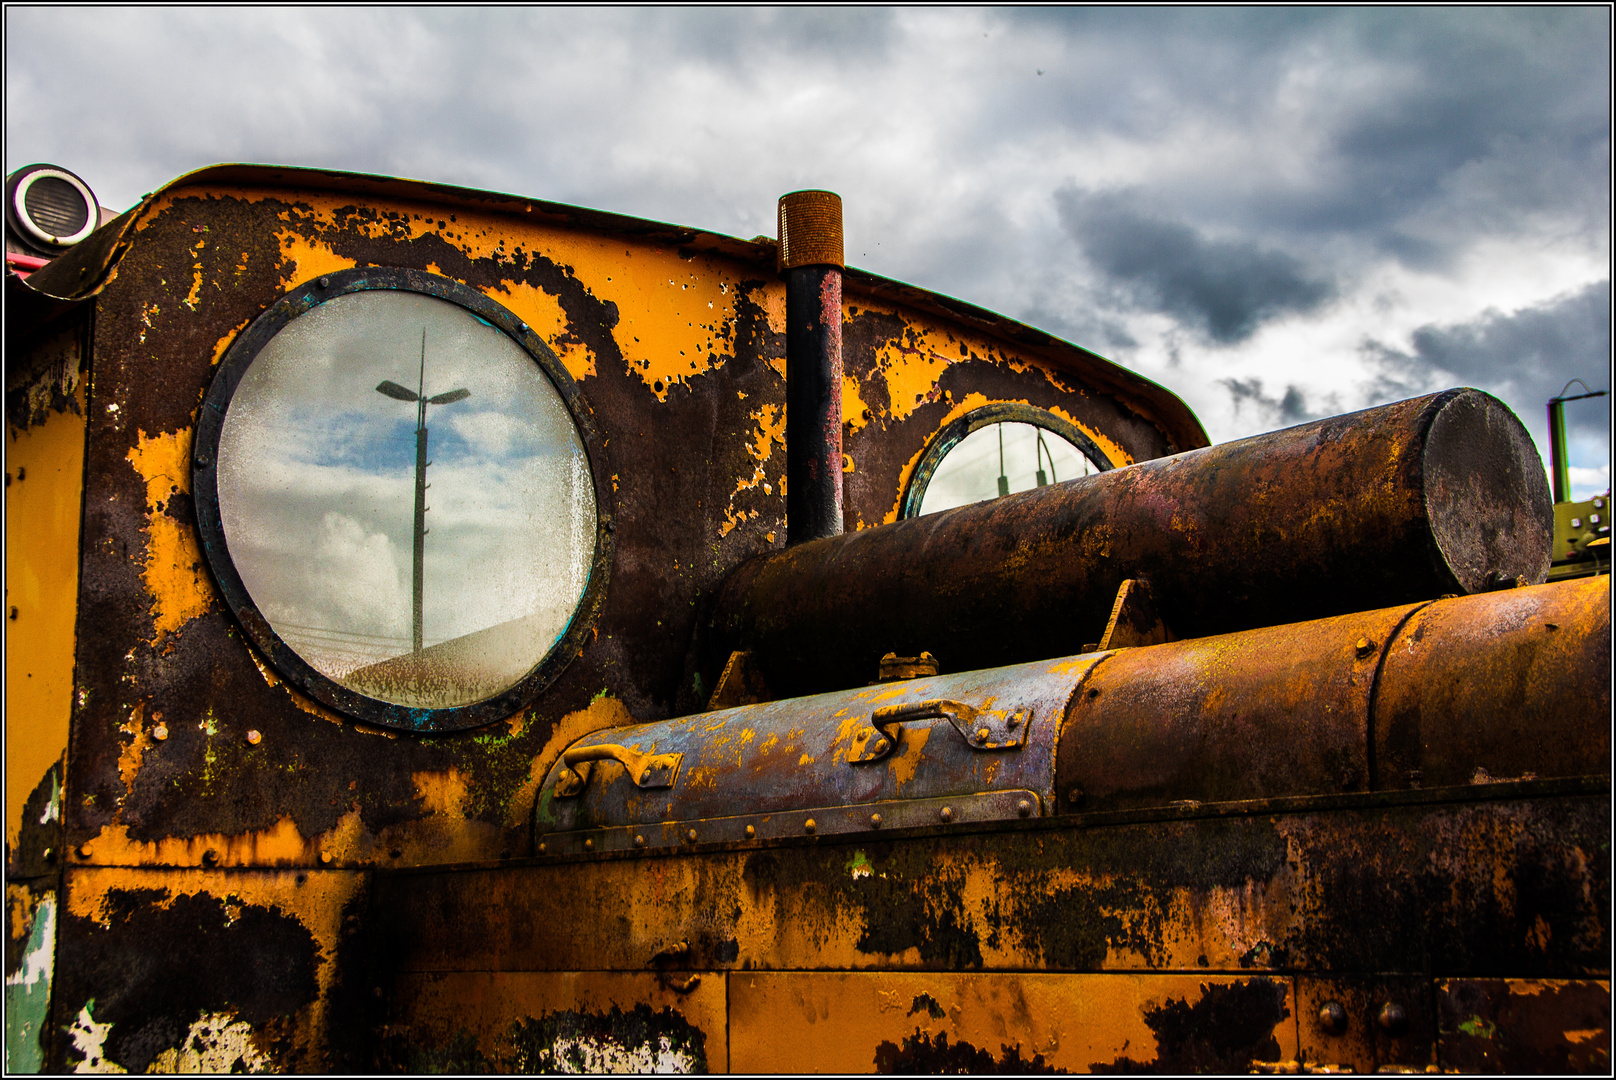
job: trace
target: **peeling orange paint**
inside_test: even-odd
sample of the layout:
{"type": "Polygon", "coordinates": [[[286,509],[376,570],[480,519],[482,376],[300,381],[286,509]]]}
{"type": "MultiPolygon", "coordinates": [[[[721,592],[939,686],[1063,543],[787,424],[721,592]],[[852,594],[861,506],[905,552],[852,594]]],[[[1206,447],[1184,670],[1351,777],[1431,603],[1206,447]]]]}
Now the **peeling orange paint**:
{"type": "Polygon", "coordinates": [[[596,374],[596,363],[594,353],[578,341],[563,341],[570,333],[568,321],[557,297],[535,286],[522,282],[513,282],[502,288],[487,290],[488,295],[509,309],[527,324],[555,353],[574,381],[581,381],[596,374]]]}
{"type": "MultiPolygon", "coordinates": [[[[20,477],[6,485],[5,591],[9,617],[5,645],[5,837],[11,851],[17,850],[27,800],[67,749],[73,687],[85,441],[85,379],[79,377],[72,393],[79,411],[50,412],[44,423],[25,429],[8,426],[6,462],[8,477],[20,477]]],[[[69,358],[70,375],[79,369],[69,358]]]]}
{"type": "Polygon", "coordinates": [[[145,751],[152,745],[154,740],[146,730],[142,722],[143,706],[137,703],[131,712],[130,719],[120,726],[120,730],[132,736],[130,743],[126,745],[119,757],[119,775],[126,794],[131,790],[135,775],[140,769],[145,751]]]}
{"type": "Polygon", "coordinates": [[[924,755],[924,748],[931,734],[932,728],[911,726],[903,729],[899,750],[888,759],[888,767],[893,777],[897,790],[901,794],[903,786],[911,781],[924,755]]]}
{"type": "Polygon", "coordinates": [[[214,598],[192,522],[177,520],[165,511],[170,496],[189,492],[192,429],[188,429],[151,436],[140,430],[137,445],[126,456],[147,485],[148,545],[143,579],[152,601],[150,609],[154,623],[153,646],[182,628],[187,623],[207,611],[214,598]]]}
{"type": "Polygon", "coordinates": [[[843,423],[855,432],[866,425],[871,420],[871,412],[860,396],[860,384],[855,376],[843,375],[842,412],[843,423]]]}
{"type": "Polygon", "coordinates": [[[603,692],[592,700],[586,708],[566,714],[560,720],[543,748],[533,759],[529,774],[513,795],[509,803],[508,825],[515,827],[525,824],[540,787],[565,748],[589,733],[609,728],[624,727],[636,723],[621,700],[603,692]]]}
{"type": "Polygon", "coordinates": [[[357,264],[354,260],[338,255],[328,247],[295,230],[288,229],[277,232],[281,253],[281,267],[283,288],[288,289],[322,275],[354,268],[357,264]]]}

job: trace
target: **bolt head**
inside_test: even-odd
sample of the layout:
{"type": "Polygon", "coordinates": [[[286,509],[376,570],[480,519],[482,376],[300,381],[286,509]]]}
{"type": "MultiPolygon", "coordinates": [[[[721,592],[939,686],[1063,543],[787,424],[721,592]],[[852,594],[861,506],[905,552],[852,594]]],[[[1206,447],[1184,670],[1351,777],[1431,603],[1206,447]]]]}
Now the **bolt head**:
{"type": "Polygon", "coordinates": [[[1324,1003],[1321,1007],[1318,1014],[1318,1023],[1321,1030],[1330,1035],[1340,1035],[1346,1031],[1348,1019],[1346,1011],[1340,1003],[1332,1000],[1324,1003]]]}
{"type": "Polygon", "coordinates": [[[807,833],[812,833],[816,832],[817,825],[814,819],[810,818],[804,822],[804,828],[807,833]]]}
{"type": "Polygon", "coordinates": [[[874,740],[871,746],[872,752],[878,754],[885,753],[888,748],[888,742],[886,738],[882,737],[874,740]]]}
{"type": "Polygon", "coordinates": [[[1032,806],[1029,800],[1023,799],[1018,802],[1017,807],[1018,815],[1024,818],[1029,817],[1032,811],[1032,806]]]}
{"type": "Polygon", "coordinates": [[[329,277],[322,276],[319,280],[319,286],[323,289],[328,288],[330,283],[329,277]]]}
{"type": "Polygon", "coordinates": [[[698,835],[696,830],[692,828],[687,831],[686,840],[692,843],[696,842],[698,835]]]}
{"type": "Polygon", "coordinates": [[[745,834],[748,839],[752,839],[756,837],[757,831],[755,825],[747,825],[745,829],[745,834]]]}
{"type": "Polygon", "coordinates": [[[538,854],[543,854],[547,851],[547,846],[545,842],[540,842],[537,846],[538,854]]]}
{"type": "Polygon", "coordinates": [[[872,813],[870,819],[870,823],[873,828],[879,828],[882,823],[882,816],[878,813],[872,813]]]}
{"type": "Polygon", "coordinates": [[[79,857],[84,858],[90,858],[93,852],[93,848],[90,844],[86,843],[80,845],[77,850],[79,857]]]}
{"type": "Polygon", "coordinates": [[[952,809],[946,806],[941,809],[940,814],[941,819],[945,822],[952,821],[954,816],[952,809]]]}
{"type": "Polygon", "coordinates": [[[158,741],[163,741],[167,739],[169,735],[168,728],[163,724],[158,724],[153,728],[152,733],[153,738],[158,741]]]}
{"type": "Polygon", "coordinates": [[[988,728],[984,727],[977,730],[976,736],[979,743],[987,743],[991,733],[988,728]]]}
{"type": "Polygon", "coordinates": [[[644,847],[646,843],[645,839],[643,835],[635,835],[634,842],[637,847],[644,847]]]}
{"type": "Polygon", "coordinates": [[[329,865],[333,860],[332,855],[328,852],[320,852],[319,861],[324,865],[329,865]]]}
{"type": "Polygon", "coordinates": [[[585,850],[592,850],[594,846],[593,839],[589,838],[585,838],[584,845],[585,850]]]}
{"type": "Polygon", "coordinates": [[[261,733],[256,730],[249,730],[246,735],[246,740],[249,744],[256,745],[260,743],[262,739],[261,733]]]}
{"type": "Polygon", "coordinates": [[[1408,1019],[1405,1009],[1398,1003],[1389,1001],[1383,1005],[1377,1017],[1377,1022],[1381,1028],[1389,1034],[1395,1036],[1404,1034],[1408,1028],[1408,1019]]]}

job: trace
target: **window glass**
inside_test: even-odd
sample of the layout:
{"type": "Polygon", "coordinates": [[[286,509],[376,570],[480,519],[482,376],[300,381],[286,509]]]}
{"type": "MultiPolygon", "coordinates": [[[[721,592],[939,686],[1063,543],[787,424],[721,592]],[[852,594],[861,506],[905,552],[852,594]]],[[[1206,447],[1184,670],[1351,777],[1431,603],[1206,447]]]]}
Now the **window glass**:
{"type": "Polygon", "coordinates": [[[228,403],[217,454],[219,512],[231,559],[255,606],[280,638],[321,675],[368,697],[412,708],[447,708],[480,702],[516,684],[539,664],[566,630],[588,583],[596,536],[596,504],[588,458],[567,405],[533,357],[500,330],[457,304],[406,290],[372,289],[333,297],[289,322],[257,353],[228,403]]]}
{"type": "Polygon", "coordinates": [[[1073,444],[1053,431],[1025,422],[990,423],[971,432],[947,452],[926,485],[918,512],[922,515],[993,498],[1047,484],[1070,480],[1099,471],[1091,460],[1073,444]]]}

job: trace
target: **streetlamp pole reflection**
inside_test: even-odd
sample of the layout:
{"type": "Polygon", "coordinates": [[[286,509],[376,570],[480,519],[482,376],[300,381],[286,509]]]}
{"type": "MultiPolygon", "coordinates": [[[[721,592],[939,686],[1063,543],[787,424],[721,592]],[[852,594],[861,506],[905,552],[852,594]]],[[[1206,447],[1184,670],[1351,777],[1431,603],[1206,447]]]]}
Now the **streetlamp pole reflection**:
{"type": "Polygon", "coordinates": [[[423,646],[423,599],[425,518],[427,508],[425,503],[426,481],[428,430],[426,424],[426,406],[450,404],[469,397],[469,389],[459,388],[427,398],[424,394],[424,367],[426,331],[423,327],[418,391],[414,392],[387,379],[376,387],[377,391],[388,397],[417,404],[415,499],[413,539],[413,588],[412,593],[413,653],[420,654],[423,646]]]}

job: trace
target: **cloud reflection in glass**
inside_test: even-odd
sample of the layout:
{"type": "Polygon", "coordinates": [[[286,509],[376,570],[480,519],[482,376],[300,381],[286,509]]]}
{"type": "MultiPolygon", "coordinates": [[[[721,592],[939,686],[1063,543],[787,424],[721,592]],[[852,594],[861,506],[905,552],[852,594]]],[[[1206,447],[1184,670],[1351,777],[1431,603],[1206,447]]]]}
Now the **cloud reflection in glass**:
{"type": "Polygon", "coordinates": [[[230,556],[251,598],[279,637],[320,673],[368,697],[407,707],[443,708],[474,704],[511,687],[536,667],[566,630],[588,581],[596,534],[596,500],[585,450],[562,397],[526,351],[499,330],[457,304],[411,292],[373,289],[335,297],[290,322],[258,353],[231,398],[217,454],[219,507],[230,556]],[[427,386],[455,388],[418,401],[427,386]],[[409,411],[388,398],[406,396],[419,407],[409,411]],[[418,534],[422,542],[420,575],[414,570],[418,534]],[[423,420],[432,424],[427,463],[423,420]],[[418,617],[413,600],[417,579],[421,596],[418,617]],[[430,515],[421,501],[430,485],[430,515]]]}

